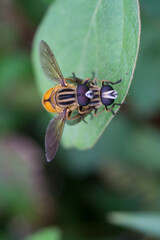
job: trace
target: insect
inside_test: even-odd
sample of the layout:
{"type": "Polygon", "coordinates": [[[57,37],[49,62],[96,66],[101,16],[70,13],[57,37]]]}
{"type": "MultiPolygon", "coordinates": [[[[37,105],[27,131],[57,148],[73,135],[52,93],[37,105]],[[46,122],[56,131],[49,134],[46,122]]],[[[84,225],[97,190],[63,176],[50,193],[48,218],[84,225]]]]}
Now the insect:
{"type": "Polygon", "coordinates": [[[73,75],[73,78],[64,78],[59,67],[57,62],[50,48],[46,42],[42,40],[40,43],[39,52],[40,50],[40,60],[43,71],[47,78],[57,85],[49,89],[44,95],[42,99],[42,103],[45,109],[49,112],[58,114],[49,122],[46,132],[45,139],[45,144],[46,158],[48,162],[52,160],[55,156],[58,149],[66,120],[72,120],[76,119],[80,121],[80,120],[84,120],[85,117],[94,110],[96,115],[100,113],[104,110],[111,111],[114,115],[113,109],[115,105],[122,105],[114,102],[118,95],[111,85],[114,85],[119,83],[123,80],[119,80],[115,83],[110,81],[104,80],[102,82],[102,87],[98,87],[96,79],[92,79],[88,78],[84,80],[80,79],[73,75]],[[106,107],[101,111],[97,113],[98,110],[103,104],[106,107]],[[72,118],[71,116],[74,110],[76,114],[72,118]],[[111,106],[110,108],[107,106],[111,106]]]}
{"type": "Polygon", "coordinates": [[[91,100],[90,101],[87,106],[89,111],[89,109],[95,110],[95,115],[99,114],[100,113],[105,110],[108,112],[110,112],[111,111],[114,116],[115,114],[113,110],[114,106],[120,106],[123,104],[121,103],[116,103],[114,102],[117,97],[118,97],[118,93],[115,91],[111,85],[115,85],[121,82],[122,80],[120,79],[119,81],[113,82],[107,80],[103,80],[102,82],[102,86],[100,88],[97,84],[97,80],[91,81],[90,88],[91,91],[86,93],[86,96],[90,97],[91,100]],[[98,109],[102,106],[104,106],[103,110],[97,113],[98,109]],[[112,107],[107,107],[110,106],[112,107]]]}
{"type": "Polygon", "coordinates": [[[93,96],[93,94],[89,88],[89,84],[90,78],[86,79],[83,81],[75,76],[75,74],[73,78],[64,78],[59,67],[57,62],[50,48],[46,42],[42,40],[40,43],[39,52],[40,50],[40,60],[43,71],[47,78],[57,85],[49,89],[44,95],[42,99],[42,103],[44,107],[48,112],[57,113],[57,114],[49,123],[46,131],[45,140],[45,145],[46,157],[47,161],[51,161],[55,156],[59,146],[65,122],[67,120],[79,119],[80,120],[85,118],[92,110],[92,108],[85,109],[85,106],[87,106],[93,96]],[[77,112],[75,116],[71,118],[71,115],[74,110],[77,112]]]}

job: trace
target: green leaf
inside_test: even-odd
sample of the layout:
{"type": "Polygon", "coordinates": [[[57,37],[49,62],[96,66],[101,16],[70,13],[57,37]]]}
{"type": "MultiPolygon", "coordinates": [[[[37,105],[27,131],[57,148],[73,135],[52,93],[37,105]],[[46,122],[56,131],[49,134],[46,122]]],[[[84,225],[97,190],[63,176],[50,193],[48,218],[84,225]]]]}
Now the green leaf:
{"type": "Polygon", "coordinates": [[[62,239],[62,235],[60,229],[57,227],[51,227],[53,228],[44,229],[34,234],[33,235],[26,238],[24,239],[27,240],[60,240],[62,239]]]}
{"type": "Polygon", "coordinates": [[[114,212],[109,215],[109,221],[114,224],[130,228],[141,232],[147,235],[156,236],[156,237],[160,237],[160,214],[152,213],[127,213],[121,212],[123,213],[116,212],[118,213],[114,212]]]}
{"type": "MultiPolygon", "coordinates": [[[[53,87],[46,79],[41,68],[39,58],[39,41],[44,40],[48,43],[55,55],[64,77],[71,76],[72,72],[75,72],[77,76],[84,79],[90,77],[93,70],[97,79],[101,80],[106,79],[114,82],[122,78],[123,82],[115,86],[116,91],[120,94],[116,102],[119,103],[123,102],[129,88],[133,74],[138,53],[140,33],[140,28],[139,5],[137,0],[97,0],[80,1],[68,0],[60,0],[54,2],[49,9],[39,27],[34,40],[32,57],[34,69],[38,87],[43,95],[47,89],[53,87]]],[[[65,147],[75,147],[79,149],[87,149],[94,145],[105,129],[113,117],[111,113],[104,112],[92,120],[89,115],[86,120],[88,124],[82,122],[74,126],[66,125],[63,136],[63,143],[65,147]]]]}

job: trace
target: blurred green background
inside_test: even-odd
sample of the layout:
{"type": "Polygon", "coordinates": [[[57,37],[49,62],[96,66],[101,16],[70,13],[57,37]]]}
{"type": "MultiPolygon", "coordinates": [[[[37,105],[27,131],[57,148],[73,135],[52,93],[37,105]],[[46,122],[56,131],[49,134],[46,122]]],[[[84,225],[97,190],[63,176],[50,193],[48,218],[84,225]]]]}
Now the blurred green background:
{"type": "MultiPolygon", "coordinates": [[[[41,97],[36,87],[31,64],[31,49],[34,34],[52,0],[44,0],[29,1],[21,0],[0,0],[0,7],[0,143],[0,240],[23,239],[34,232],[41,231],[46,228],[52,227],[43,239],[90,240],[102,240],[155,239],[155,233],[149,237],[142,231],[136,231],[129,228],[113,225],[109,213],[114,212],[160,212],[160,84],[160,0],[154,0],[154,4],[149,0],[141,0],[140,3],[142,28],[140,50],[136,69],[129,93],[126,100],[127,104],[122,107],[94,148],[81,152],[74,149],[64,150],[61,145],[54,161],[49,164],[45,161],[44,150],[44,141],[45,131],[50,117],[41,105],[41,97]]],[[[160,220],[159,222],[159,236],[160,240],[160,220]]]]}

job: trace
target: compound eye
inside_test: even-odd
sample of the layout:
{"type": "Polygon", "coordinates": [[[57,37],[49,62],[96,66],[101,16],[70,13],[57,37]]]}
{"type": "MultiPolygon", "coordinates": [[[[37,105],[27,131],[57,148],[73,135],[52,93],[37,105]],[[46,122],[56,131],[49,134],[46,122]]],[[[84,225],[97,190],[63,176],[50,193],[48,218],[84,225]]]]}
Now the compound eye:
{"type": "Polygon", "coordinates": [[[112,87],[109,85],[104,85],[101,89],[101,93],[106,92],[113,90],[114,90],[113,87],[112,87]]]}
{"type": "Polygon", "coordinates": [[[114,101],[116,97],[117,96],[113,97],[115,96],[111,96],[113,90],[113,92],[115,92],[113,88],[109,85],[106,85],[101,88],[101,92],[100,96],[101,94],[101,99],[102,103],[106,106],[108,106],[114,103],[114,101]]]}
{"type": "Polygon", "coordinates": [[[106,106],[112,105],[114,103],[114,99],[104,98],[102,98],[102,103],[106,106]]]}
{"type": "Polygon", "coordinates": [[[84,94],[90,89],[84,84],[82,84],[78,86],[77,89],[77,94],[78,104],[81,106],[85,106],[89,104],[90,100],[90,98],[89,98],[84,94]]]}

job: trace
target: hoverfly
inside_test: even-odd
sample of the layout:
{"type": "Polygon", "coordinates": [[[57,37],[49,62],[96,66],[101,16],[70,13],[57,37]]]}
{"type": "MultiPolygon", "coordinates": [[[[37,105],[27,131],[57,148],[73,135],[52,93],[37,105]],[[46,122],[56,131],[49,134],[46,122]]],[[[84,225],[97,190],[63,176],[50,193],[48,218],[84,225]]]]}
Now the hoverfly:
{"type": "Polygon", "coordinates": [[[111,85],[115,85],[121,82],[122,81],[121,79],[115,82],[112,82],[107,80],[103,80],[102,82],[102,86],[100,88],[97,84],[96,78],[93,83],[93,81],[91,81],[90,88],[91,91],[86,93],[86,96],[90,97],[90,101],[88,105],[88,110],[95,110],[95,115],[97,115],[97,112],[99,108],[103,105],[104,107],[98,114],[105,110],[108,112],[110,112],[111,111],[114,116],[115,114],[113,110],[114,106],[120,106],[123,104],[121,103],[116,103],[114,102],[117,97],[118,97],[118,93],[115,91],[111,85]],[[107,107],[110,106],[112,107],[107,107]]]}
{"type": "Polygon", "coordinates": [[[89,88],[89,78],[83,81],[74,75],[74,78],[64,78],[59,67],[57,62],[49,46],[45,41],[41,41],[39,49],[40,53],[40,58],[41,66],[45,75],[49,79],[54,83],[59,84],[47,91],[44,95],[42,99],[42,103],[44,107],[48,112],[57,113],[57,114],[49,123],[46,131],[45,140],[45,145],[46,157],[47,161],[51,161],[55,156],[59,146],[65,122],[67,119],[70,120],[77,119],[81,120],[91,112],[93,108],[87,108],[87,111],[85,108],[89,103],[93,95],[93,94],[89,88]],[[77,111],[77,115],[71,118],[71,114],[75,110],[77,111]],[[69,83],[68,81],[73,82],[69,83]]]}

